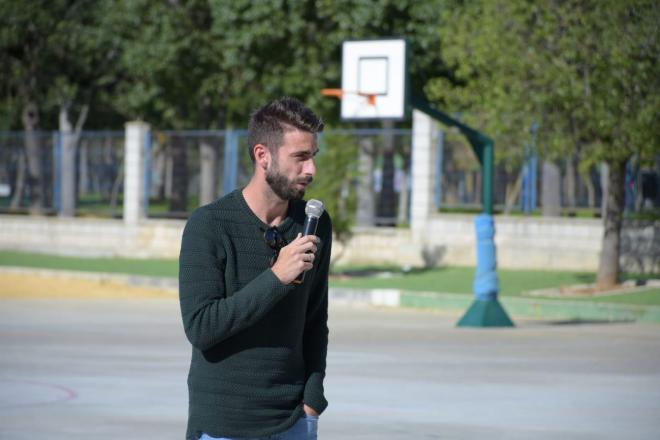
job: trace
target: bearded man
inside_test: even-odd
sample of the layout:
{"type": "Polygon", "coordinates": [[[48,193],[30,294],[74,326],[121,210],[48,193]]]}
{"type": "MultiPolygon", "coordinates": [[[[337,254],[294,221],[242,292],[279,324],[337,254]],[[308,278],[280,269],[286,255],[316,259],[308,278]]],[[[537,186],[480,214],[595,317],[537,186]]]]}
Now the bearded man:
{"type": "Polygon", "coordinates": [[[264,105],[252,114],[248,130],[249,153],[254,165],[254,173],[248,185],[194,211],[185,228],[180,255],[179,280],[180,304],[185,333],[192,346],[192,358],[188,377],[189,399],[187,439],[249,439],[316,440],[318,418],[327,406],[323,386],[325,374],[328,334],[327,320],[329,267],[332,233],[331,220],[326,212],[319,220],[316,235],[302,236],[305,214],[304,192],[316,174],[317,134],[323,131],[323,122],[313,111],[294,98],[285,97],[264,105]],[[294,282],[304,272],[303,283],[294,282]]]}

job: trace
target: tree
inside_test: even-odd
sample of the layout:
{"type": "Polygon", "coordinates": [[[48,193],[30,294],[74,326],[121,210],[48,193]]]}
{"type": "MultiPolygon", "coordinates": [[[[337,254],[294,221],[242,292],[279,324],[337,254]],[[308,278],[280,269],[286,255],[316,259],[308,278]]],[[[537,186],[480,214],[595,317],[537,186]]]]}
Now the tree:
{"type": "Polygon", "coordinates": [[[609,188],[604,225],[605,230],[598,273],[598,285],[603,288],[610,287],[618,281],[619,272],[620,238],[624,207],[624,181],[626,164],[634,155],[643,161],[652,161],[660,150],[660,79],[658,74],[660,47],[658,23],[660,23],[660,5],[656,2],[639,0],[626,2],[609,1],[607,5],[593,4],[593,15],[589,14],[588,28],[593,28],[595,32],[587,34],[584,29],[576,26],[575,38],[586,42],[577,56],[575,64],[579,79],[583,80],[583,99],[574,116],[576,138],[579,144],[584,146],[585,155],[591,155],[607,163],[609,167],[609,188]]]}
{"type": "Polygon", "coordinates": [[[74,216],[78,192],[76,186],[77,168],[77,159],[82,131],[91,108],[100,95],[116,83],[118,74],[116,62],[119,54],[119,42],[116,36],[117,17],[112,14],[113,1],[96,1],[93,5],[82,2],[71,8],[63,19],[59,21],[49,44],[57,67],[53,80],[49,87],[50,99],[55,102],[59,110],[59,138],[62,148],[62,169],[61,173],[62,193],[60,214],[64,216],[74,216]],[[76,109],[78,114],[74,124],[73,120],[76,109]]]}
{"type": "MultiPolygon", "coordinates": [[[[116,5],[120,15],[128,17],[119,31],[122,48],[119,62],[123,75],[113,99],[113,106],[128,119],[146,120],[156,127],[165,127],[179,130],[192,127],[207,128],[217,124],[211,105],[214,95],[202,96],[200,92],[215,66],[209,54],[209,10],[205,1],[177,2],[154,2],[142,1],[121,2],[116,5]]],[[[166,140],[173,167],[173,183],[169,209],[173,212],[186,212],[188,207],[188,143],[182,137],[176,135],[161,138],[166,140]]]]}
{"type": "MultiPolygon", "coordinates": [[[[194,127],[205,129],[245,126],[251,111],[268,100],[284,95],[291,95],[303,100],[318,112],[331,124],[338,119],[337,103],[321,96],[320,89],[338,85],[340,77],[341,42],[347,38],[386,36],[408,36],[417,61],[413,76],[415,84],[421,84],[429,73],[438,72],[444,67],[435,51],[429,49],[438,44],[437,35],[430,26],[439,15],[439,1],[425,2],[382,0],[375,5],[370,1],[355,1],[268,0],[256,2],[246,0],[186,1],[154,2],[139,0],[120,3],[125,15],[139,18],[121,34],[126,45],[121,55],[126,77],[116,95],[116,108],[127,117],[149,120],[153,124],[178,129],[194,127]]],[[[343,169],[331,168],[340,177],[346,174],[343,169]]],[[[203,150],[202,158],[214,156],[203,150]]],[[[178,162],[183,170],[183,161],[178,162]]]]}
{"type": "MultiPolygon", "coordinates": [[[[113,62],[116,55],[116,39],[107,18],[114,2],[106,1],[89,2],[84,0],[74,1],[57,0],[48,2],[34,0],[30,1],[9,1],[0,3],[0,18],[3,24],[0,34],[1,57],[5,71],[2,79],[3,89],[7,91],[5,121],[15,121],[16,109],[22,107],[22,120],[25,133],[25,148],[27,161],[31,204],[31,212],[42,212],[45,206],[44,174],[42,161],[44,156],[36,132],[44,123],[54,125],[59,119],[60,137],[63,148],[62,164],[63,168],[63,210],[66,215],[73,215],[75,207],[75,163],[76,151],[81,131],[94,98],[98,91],[113,81],[113,62]],[[74,109],[80,112],[75,124],[70,120],[74,109]],[[53,117],[52,108],[57,108],[58,118],[53,117]]],[[[23,195],[21,190],[14,193],[13,204],[17,208],[23,195]]]]}
{"type": "MultiPolygon", "coordinates": [[[[314,2],[246,1],[193,1],[155,2],[145,1],[125,2],[121,4],[126,15],[139,18],[139,22],[125,29],[122,63],[127,73],[115,101],[117,109],[128,117],[145,119],[158,126],[179,129],[189,128],[214,129],[245,125],[252,109],[270,99],[283,95],[291,95],[328,107],[330,103],[321,100],[319,91],[324,85],[326,76],[338,71],[338,61],[334,61],[329,70],[319,57],[327,56],[315,44],[318,20],[309,19],[314,2]]],[[[180,159],[173,162],[180,184],[174,186],[171,209],[181,211],[186,210],[187,164],[184,151],[186,144],[179,139],[168,147],[180,159]]],[[[211,175],[213,168],[205,165],[200,168],[205,172],[200,180],[207,185],[202,191],[206,199],[218,177],[211,175]]],[[[202,141],[200,158],[213,158],[218,156],[214,148],[202,141]]]]}
{"type": "MultiPolygon", "coordinates": [[[[30,213],[43,213],[45,206],[45,189],[38,134],[40,119],[40,108],[45,98],[47,88],[45,84],[51,72],[49,65],[48,39],[52,36],[55,27],[51,15],[61,16],[67,9],[65,2],[54,2],[47,8],[42,7],[41,2],[34,2],[30,5],[19,1],[0,2],[0,63],[5,71],[1,81],[7,94],[7,101],[19,106],[22,124],[25,134],[25,159],[27,173],[18,173],[26,176],[26,185],[19,181],[16,186],[22,190],[18,193],[13,193],[12,208],[17,208],[23,196],[23,188],[30,188],[30,213]]],[[[9,116],[9,120],[15,119],[9,116]]]]}
{"type": "Polygon", "coordinates": [[[614,0],[554,2],[542,5],[524,0],[508,1],[459,2],[447,9],[441,29],[445,57],[452,66],[459,85],[454,87],[442,78],[432,82],[428,89],[431,96],[452,109],[469,111],[465,118],[493,135],[497,141],[496,153],[499,160],[513,158],[519,160],[523,145],[527,138],[526,128],[536,121],[540,122],[539,143],[545,146],[545,157],[551,159],[578,153],[583,161],[603,161],[609,165],[609,193],[604,221],[605,230],[598,274],[598,285],[603,289],[616,284],[619,273],[619,241],[623,209],[623,178],[626,161],[634,155],[646,160],[658,151],[660,94],[658,67],[658,27],[660,8],[655,2],[647,0],[620,2],[614,0]]]}
{"type": "MultiPolygon", "coordinates": [[[[396,36],[408,38],[414,61],[412,75],[413,89],[421,89],[428,78],[442,74],[446,69],[436,49],[439,45],[438,35],[432,25],[437,22],[444,0],[417,2],[410,0],[349,1],[305,0],[172,0],[156,2],[150,0],[92,1],[57,0],[50,2],[34,0],[29,2],[3,1],[0,12],[7,25],[2,27],[3,70],[13,73],[1,79],[5,108],[14,107],[13,102],[32,103],[28,128],[36,129],[39,116],[43,127],[59,125],[71,148],[65,149],[74,156],[77,136],[84,123],[96,127],[111,123],[115,129],[126,119],[142,119],[157,127],[181,130],[186,128],[219,129],[244,126],[254,108],[273,98],[288,94],[302,99],[324,117],[329,127],[338,120],[338,103],[321,96],[320,89],[340,84],[341,41],[345,39],[396,36]]],[[[191,145],[171,140],[167,149],[181,158],[174,162],[180,184],[175,186],[177,205],[170,209],[185,210],[187,206],[187,156],[178,151],[191,145]]],[[[200,145],[200,158],[206,158],[202,180],[206,199],[218,180],[211,173],[220,159],[213,145],[200,145]]],[[[20,124],[20,114],[1,118],[9,124],[20,124]]],[[[326,170],[342,178],[348,171],[331,166],[326,170]]]]}

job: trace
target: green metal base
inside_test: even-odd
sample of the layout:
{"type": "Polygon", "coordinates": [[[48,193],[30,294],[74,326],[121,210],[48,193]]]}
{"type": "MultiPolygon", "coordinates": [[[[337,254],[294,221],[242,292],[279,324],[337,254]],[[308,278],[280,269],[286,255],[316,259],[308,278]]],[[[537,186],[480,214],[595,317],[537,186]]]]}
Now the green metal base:
{"type": "Polygon", "coordinates": [[[459,327],[513,327],[515,326],[498,300],[475,300],[465,314],[456,325],[459,327]]]}

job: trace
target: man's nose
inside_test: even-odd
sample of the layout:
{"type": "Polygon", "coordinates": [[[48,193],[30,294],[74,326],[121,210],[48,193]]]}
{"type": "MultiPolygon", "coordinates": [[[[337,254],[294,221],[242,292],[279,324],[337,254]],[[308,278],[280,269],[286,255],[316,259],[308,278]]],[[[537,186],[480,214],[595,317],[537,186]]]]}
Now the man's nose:
{"type": "Polygon", "coordinates": [[[316,173],[316,166],[314,158],[311,158],[305,162],[303,169],[303,174],[308,175],[314,177],[316,173]]]}

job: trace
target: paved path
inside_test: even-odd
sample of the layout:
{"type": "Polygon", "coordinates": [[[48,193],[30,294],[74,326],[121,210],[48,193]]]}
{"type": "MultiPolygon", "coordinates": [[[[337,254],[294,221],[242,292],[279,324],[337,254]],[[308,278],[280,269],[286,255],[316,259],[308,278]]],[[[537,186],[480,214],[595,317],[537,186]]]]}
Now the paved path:
{"type": "MultiPolygon", "coordinates": [[[[454,329],[457,316],[391,309],[333,307],[331,311],[331,342],[326,390],[331,405],[320,421],[321,440],[358,439],[510,439],[656,439],[660,423],[660,325],[600,324],[564,325],[539,322],[518,322],[518,329],[454,329]]],[[[186,381],[189,347],[183,335],[175,299],[124,300],[72,300],[0,300],[0,439],[183,439],[186,413],[186,381]]]]}

